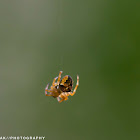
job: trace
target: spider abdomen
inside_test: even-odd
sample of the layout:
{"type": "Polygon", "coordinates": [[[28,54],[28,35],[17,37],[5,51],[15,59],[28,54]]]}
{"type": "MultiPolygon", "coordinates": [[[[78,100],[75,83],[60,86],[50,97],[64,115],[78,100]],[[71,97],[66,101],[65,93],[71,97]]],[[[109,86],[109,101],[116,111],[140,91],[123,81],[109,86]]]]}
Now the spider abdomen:
{"type": "Polygon", "coordinates": [[[61,80],[59,85],[59,89],[63,92],[71,92],[73,84],[73,82],[72,78],[68,75],[64,76],[61,80]]]}

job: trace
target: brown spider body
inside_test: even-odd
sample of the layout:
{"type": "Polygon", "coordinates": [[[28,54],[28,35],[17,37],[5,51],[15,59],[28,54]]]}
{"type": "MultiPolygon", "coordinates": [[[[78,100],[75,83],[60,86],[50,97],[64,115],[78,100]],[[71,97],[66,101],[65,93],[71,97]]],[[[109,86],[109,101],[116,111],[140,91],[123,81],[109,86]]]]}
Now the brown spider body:
{"type": "Polygon", "coordinates": [[[66,76],[62,78],[59,85],[59,89],[63,92],[71,92],[73,84],[73,82],[72,78],[68,75],[66,75],[66,76]]]}
{"type": "Polygon", "coordinates": [[[45,95],[47,96],[51,96],[55,98],[57,97],[58,102],[63,102],[61,101],[67,100],[69,95],[73,96],[74,95],[79,84],[79,76],[77,76],[77,83],[75,88],[73,92],[72,93],[73,82],[72,78],[68,75],[64,76],[61,80],[61,77],[62,71],[60,71],[59,76],[55,78],[54,79],[52,84],[51,89],[48,89],[48,84],[45,90],[45,95]],[[55,82],[58,77],[58,80],[55,84],[55,82]],[[51,93],[49,94],[47,94],[47,91],[51,93]]]}

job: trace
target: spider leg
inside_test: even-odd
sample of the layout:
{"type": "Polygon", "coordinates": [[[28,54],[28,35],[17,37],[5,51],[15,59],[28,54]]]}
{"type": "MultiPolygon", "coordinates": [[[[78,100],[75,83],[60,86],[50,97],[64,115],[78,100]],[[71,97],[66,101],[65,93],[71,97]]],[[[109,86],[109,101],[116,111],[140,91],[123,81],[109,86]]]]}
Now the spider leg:
{"type": "Polygon", "coordinates": [[[66,98],[63,100],[68,100],[67,94],[66,93],[62,93],[62,95],[66,98]]]}
{"type": "Polygon", "coordinates": [[[71,92],[65,92],[65,95],[68,97],[69,96],[71,92]]]}
{"type": "Polygon", "coordinates": [[[57,99],[60,104],[60,100],[61,100],[58,95],[57,99]]]}
{"type": "Polygon", "coordinates": [[[63,100],[64,102],[65,97],[63,96],[59,97],[61,96],[58,96],[57,99],[60,104],[63,100]]]}
{"type": "Polygon", "coordinates": [[[63,93],[57,97],[58,102],[60,103],[65,100],[68,100],[68,98],[66,94],[64,93],[63,93]],[[60,98],[61,98],[61,99],[60,100],[60,98]]]}
{"type": "Polygon", "coordinates": [[[56,86],[56,83],[55,82],[58,77],[55,77],[53,81],[52,86],[56,86]]]}
{"type": "Polygon", "coordinates": [[[48,89],[49,84],[48,84],[45,89],[45,95],[48,96],[53,96],[51,94],[47,94],[47,91],[50,92],[52,91],[48,89]]]}
{"type": "Polygon", "coordinates": [[[79,76],[77,74],[77,82],[74,90],[72,91],[74,92],[69,92],[69,93],[72,97],[75,93],[79,85],[79,76]]]}
{"type": "Polygon", "coordinates": [[[59,74],[57,84],[58,86],[61,78],[61,74],[64,72],[62,71],[60,71],[59,74]]]}

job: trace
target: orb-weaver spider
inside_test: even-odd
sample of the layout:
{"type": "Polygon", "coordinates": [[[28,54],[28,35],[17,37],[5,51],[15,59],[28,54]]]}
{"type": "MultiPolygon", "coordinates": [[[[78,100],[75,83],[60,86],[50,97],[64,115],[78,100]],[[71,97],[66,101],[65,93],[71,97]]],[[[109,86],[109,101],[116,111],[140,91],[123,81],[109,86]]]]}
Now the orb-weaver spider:
{"type": "Polygon", "coordinates": [[[72,93],[73,82],[72,78],[68,75],[64,76],[61,80],[61,76],[62,72],[61,70],[59,73],[59,76],[55,78],[54,78],[53,82],[51,86],[51,89],[48,89],[49,84],[46,86],[45,91],[45,95],[47,96],[51,96],[55,98],[57,98],[58,102],[60,103],[65,100],[68,100],[68,96],[71,95],[72,97],[75,93],[79,85],[79,77],[77,74],[77,82],[75,87],[72,93]],[[50,92],[50,94],[47,94],[47,92],[50,92]],[[56,79],[58,79],[57,82],[56,81],[55,83],[56,79]]]}

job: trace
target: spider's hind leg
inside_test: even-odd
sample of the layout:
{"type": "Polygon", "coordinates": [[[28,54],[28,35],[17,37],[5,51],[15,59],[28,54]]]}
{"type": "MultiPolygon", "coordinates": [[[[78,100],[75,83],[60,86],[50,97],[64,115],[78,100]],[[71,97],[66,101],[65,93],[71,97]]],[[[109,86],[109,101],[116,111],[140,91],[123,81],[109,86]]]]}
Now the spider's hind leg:
{"type": "Polygon", "coordinates": [[[73,92],[68,93],[72,96],[75,94],[77,89],[79,85],[79,76],[77,74],[77,82],[74,90],[73,91],[73,92]]]}

